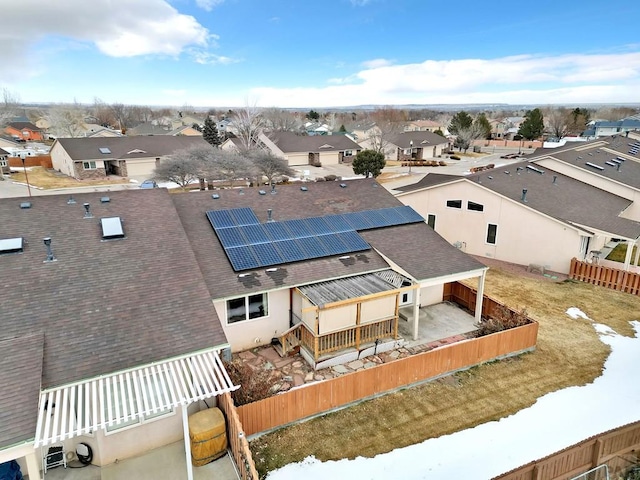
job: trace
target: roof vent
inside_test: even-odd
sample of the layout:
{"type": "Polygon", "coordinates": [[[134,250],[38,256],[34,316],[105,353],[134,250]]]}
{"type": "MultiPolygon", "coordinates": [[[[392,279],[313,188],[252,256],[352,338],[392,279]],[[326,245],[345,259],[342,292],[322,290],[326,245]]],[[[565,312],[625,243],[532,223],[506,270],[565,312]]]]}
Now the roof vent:
{"type": "Polygon", "coordinates": [[[522,189],[522,193],[521,200],[526,203],[527,201],[526,197],[527,195],[528,190],[526,189],[522,189]]]}
{"type": "Polygon", "coordinates": [[[16,237],[18,238],[0,239],[0,254],[15,253],[19,253],[23,252],[23,237],[16,237]]]}
{"type": "Polygon", "coordinates": [[[105,203],[110,203],[110,197],[106,196],[100,198],[100,202],[104,204],[105,203]]]}
{"type": "Polygon", "coordinates": [[[518,176],[520,173],[520,171],[524,170],[524,168],[520,166],[519,165],[516,169],[518,176]]]}
{"type": "Polygon", "coordinates": [[[271,186],[271,194],[275,194],[277,193],[276,191],[276,187],[275,183],[272,183],[271,186]]]}
{"type": "Polygon", "coordinates": [[[308,191],[308,188],[306,186],[302,186],[301,185],[300,190],[304,192],[308,191]]]}
{"type": "Polygon", "coordinates": [[[552,182],[555,186],[557,183],[557,175],[554,175],[553,178],[553,182],[552,182]]]}
{"type": "Polygon", "coordinates": [[[240,195],[244,195],[244,190],[241,188],[238,193],[240,195]]]}
{"type": "Polygon", "coordinates": [[[268,209],[267,212],[268,216],[268,220],[266,221],[270,222],[274,222],[273,218],[272,217],[272,209],[268,209]]]}
{"type": "Polygon", "coordinates": [[[506,170],[503,172],[508,175],[510,174],[510,171],[506,170]]]}
{"type": "Polygon", "coordinates": [[[46,246],[47,252],[47,256],[43,263],[47,263],[56,261],[56,259],[53,254],[52,250],[51,245],[52,242],[51,237],[45,237],[43,240],[44,245],[46,246]]]}
{"type": "Polygon", "coordinates": [[[266,191],[262,190],[259,190],[259,195],[266,195],[266,191]]]}
{"type": "Polygon", "coordinates": [[[539,174],[544,174],[544,171],[537,168],[531,165],[527,165],[526,167],[528,171],[532,171],[539,174]]]}
{"type": "Polygon", "coordinates": [[[590,162],[586,162],[585,165],[597,170],[602,171],[604,170],[604,167],[602,167],[596,164],[590,162]]]}
{"type": "Polygon", "coordinates": [[[83,206],[85,210],[84,218],[93,218],[93,215],[90,210],[90,204],[88,203],[84,203],[83,206]]]}
{"type": "Polygon", "coordinates": [[[488,176],[486,177],[490,180],[493,180],[493,176],[488,176]]]}
{"type": "Polygon", "coordinates": [[[346,188],[347,186],[347,184],[343,183],[341,183],[340,186],[342,188],[346,188]]]}
{"type": "Polygon", "coordinates": [[[102,238],[106,240],[124,238],[124,233],[120,217],[107,217],[101,219],[102,233],[102,238]]]}
{"type": "Polygon", "coordinates": [[[605,163],[606,165],[616,167],[614,166],[619,165],[619,163],[617,162],[610,161],[606,161],[605,163]]]}
{"type": "Polygon", "coordinates": [[[20,204],[20,208],[23,209],[30,209],[32,205],[31,202],[21,202],[20,204]]]}
{"type": "Polygon", "coordinates": [[[70,195],[68,201],[67,199],[67,204],[70,205],[72,205],[76,204],[76,200],[74,199],[72,195],[70,195]]]}
{"type": "Polygon", "coordinates": [[[220,195],[218,194],[212,194],[211,197],[213,199],[219,199],[220,197],[220,195]]]}

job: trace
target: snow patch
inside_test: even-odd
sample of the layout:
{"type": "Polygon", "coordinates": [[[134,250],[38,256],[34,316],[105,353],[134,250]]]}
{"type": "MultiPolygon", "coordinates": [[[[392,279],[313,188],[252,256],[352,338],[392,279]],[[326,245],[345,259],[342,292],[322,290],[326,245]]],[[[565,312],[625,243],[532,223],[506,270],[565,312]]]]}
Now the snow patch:
{"type": "Polygon", "coordinates": [[[582,318],[587,320],[591,320],[586,314],[576,307],[571,307],[567,309],[566,314],[570,316],[571,318],[575,319],[582,318]]]}

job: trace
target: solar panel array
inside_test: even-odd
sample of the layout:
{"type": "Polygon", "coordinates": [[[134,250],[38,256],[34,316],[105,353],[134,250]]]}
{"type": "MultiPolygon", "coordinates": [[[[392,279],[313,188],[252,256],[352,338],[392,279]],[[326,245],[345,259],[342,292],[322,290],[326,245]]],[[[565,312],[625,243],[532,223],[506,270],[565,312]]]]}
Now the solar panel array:
{"type": "Polygon", "coordinates": [[[234,270],[238,271],[330,256],[368,250],[370,247],[356,231],[411,223],[424,222],[423,218],[410,207],[403,206],[389,208],[266,223],[261,224],[250,208],[242,208],[208,211],[206,214],[217,235],[234,270]]]}

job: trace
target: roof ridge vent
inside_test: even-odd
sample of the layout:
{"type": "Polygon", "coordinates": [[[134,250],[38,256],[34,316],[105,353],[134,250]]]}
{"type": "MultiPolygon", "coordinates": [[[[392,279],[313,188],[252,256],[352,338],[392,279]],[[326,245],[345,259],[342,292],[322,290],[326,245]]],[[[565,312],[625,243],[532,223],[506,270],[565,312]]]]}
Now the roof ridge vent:
{"type": "Polygon", "coordinates": [[[585,165],[597,170],[602,171],[604,170],[604,167],[600,167],[602,166],[590,162],[586,162],[585,165]]]}

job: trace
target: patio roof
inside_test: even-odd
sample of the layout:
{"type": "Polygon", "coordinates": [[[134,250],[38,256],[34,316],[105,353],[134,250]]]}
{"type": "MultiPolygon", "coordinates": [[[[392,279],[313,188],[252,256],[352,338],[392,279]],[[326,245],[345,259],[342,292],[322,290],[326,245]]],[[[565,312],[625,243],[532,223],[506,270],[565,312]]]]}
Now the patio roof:
{"type": "Polygon", "coordinates": [[[217,348],[185,357],[152,364],[41,392],[35,440],[35,447],[46,445],[136,419],[146,415],[168,412],[175,407],[188,404],[235,390],[240,387],[233,385],[219,357],[217,348]]]}
{"type": "Polygon", "coordinates": [[[357,298],[387,291],[395,290],[400,287],[394,285],[398,279],[401,286],[403,277],[395,272],[388,270],[383,275],[379,275],[378,272],[374,273],[349,277],[297,287],[315,306],[322,306],[341,301],[357,298]]]}

